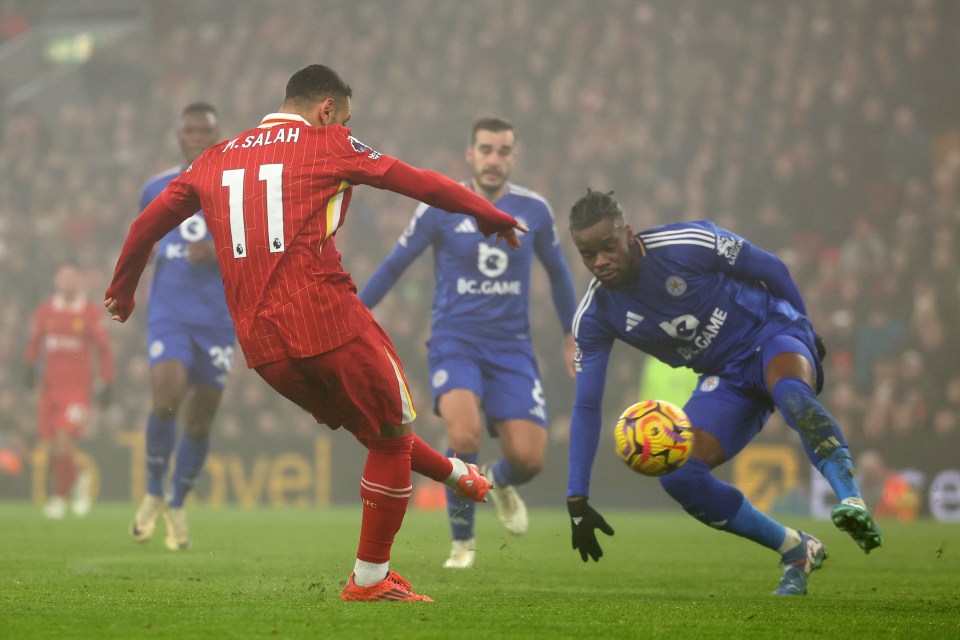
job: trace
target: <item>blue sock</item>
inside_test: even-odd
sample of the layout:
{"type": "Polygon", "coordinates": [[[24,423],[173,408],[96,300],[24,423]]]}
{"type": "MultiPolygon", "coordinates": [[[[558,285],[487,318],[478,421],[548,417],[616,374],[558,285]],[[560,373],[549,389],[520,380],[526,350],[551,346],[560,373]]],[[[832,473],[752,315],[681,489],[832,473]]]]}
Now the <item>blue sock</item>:
{"type": "Polygon", "coordinates": [[[735,515],[722,529],[758,543],[773,550],[777,551],[784,542],[787,531],[783,525],[775,521],[758,510],[745,497],[743,502],[735,515]]]}
{"type": "Polygon", "coordinates": [[[783,378],[775,385],[772,395],[775,403],[787,422],[800,436],[810,461],[823,475],[840,500],[851,497],[860,497],[860,492],[854,476],[854,472],[848,446],[837,422],[818,401],[813,391],[802,381],[796,378],[783,378]]]}
{"type": "Polygon", "coordinates": [[[530,481],[536,474],[522,471],[513,466],[504,458],[499,458],[491,467],[491,476],[494,486],[498,486],[521,485],[530,481]]]}
{"type": "MultiPolygon", "coordinates": [[[[456,495],[453,490],[446,487],[447,508],[453,539],[462,541],[474,538],[475,502],[467,498],[462,498],[456,495]]],[[[469,464],[477,464],[478,454],[459,454],[449,447],[444,454],[448,457],[457,457],[469,464]]]]}
{"type": "Polygon", "coordinates": [[[855,479],[855,473],[848,447],[844,446],[835,450],[831,455],[820,463],[817,468],[828,482],[840,501],[848,498],[861,498],[860,491],[855,479]]]}
{"type": "Polygon", "coordinates": [[[209,438],[198,441],[184,434],[180,439],[176,457],[176,463],[172,479],[173,491],[169,505],[174,508],[181,508],[186,497],[203,467],[209,448],[209,438]]]}
{"type": "Polygon", "coordinates": [[[756,509],[745,497],[739,489],[712,476],[710,466],[702,460],[691,458],[680,469],[660,478],[661,485],[689,514],[708,525],[749,539],[776,551],[785,539],[785,528],[756,509]]]}
{"type": "Polygon", "coordinates": [[[834,450],[847,445],[838,423],[820,403],[812,389],[800,379],[789,377],[780,380],[775,386],[771,394],[775,404],[787,422],[800,436],[811,462],[818,467],[822,460],[829,457],[834,450]]]}
{"type": "Polygon", "coordinates": [[[146,445],[147,487],[147,493],[156,496],[163,496],[170,457],[176,441],[176,424],[174,420],[162,420],[151,412],[148,418],[145,436],[146,445]]]}

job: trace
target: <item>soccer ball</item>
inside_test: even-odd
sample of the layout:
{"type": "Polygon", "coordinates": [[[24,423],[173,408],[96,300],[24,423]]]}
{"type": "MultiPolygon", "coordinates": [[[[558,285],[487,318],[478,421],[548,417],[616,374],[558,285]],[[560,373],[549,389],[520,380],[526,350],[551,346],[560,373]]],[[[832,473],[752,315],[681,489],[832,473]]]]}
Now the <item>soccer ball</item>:
{"type": "Polygon", "coordinates": [[[689,457],[693,436],[688,418],[680,407],[662,400],[647,400],[635,404],[626,409],[619,418],[614,431],[617,455],[632,469],[641,474],[651,476],[662,476],[682,467],[689,457]]]}

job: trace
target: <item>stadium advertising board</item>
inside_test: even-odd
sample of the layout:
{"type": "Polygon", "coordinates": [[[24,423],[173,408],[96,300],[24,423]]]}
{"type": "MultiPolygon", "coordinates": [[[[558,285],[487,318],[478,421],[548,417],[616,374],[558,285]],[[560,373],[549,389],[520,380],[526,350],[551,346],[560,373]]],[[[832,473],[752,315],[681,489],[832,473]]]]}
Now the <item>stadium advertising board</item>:
{"type": "MultiPolygon", "coordinates": [[[[356,503],[365,450],[345,434],[318,432],[310,437],[244,437],[214,442],[204,470],[189,500],[191,504],[210,505],[322,507],[327,505],[356,503]]],[[[801,451],[789,446],[756,443],[745,449],[732,463],[715,470],[718,476],[739,486],[757,507],[769,513],[790,513],[828,519],[834,498],[824,479],[812,469],[801,451]]],[[[129,430],[80,441],[79,463],[90,472],[95,500],[138,503],[145,486],[144,432],[129,430]]],[[[927,469],[900,470],[914,489],[918,503],[913,513],[943,522],[960,523],[960,467],[943,460],[927,469]]],[[[592,485],[605,504],[619,508],[677,508],[652,478],[641,477],[620,464],[596,464],[592,485]]],[[[0,499],[28,499],[42,505],[48,494],[48,467],[45,454],[39,448],[30,454],[18,475],[0,474],[0,499]]],[[[541,476],[523,488],[524,498],[532,508],[561,506],[566,482],[566,464],[547,464],[541,476]]],[[[415,476],[414,505],[421,508],[442,508],[442,498],[418,500],[416,487],[433,484],[415,476]]],[[[547,460],[565,460],[566,443],[553,443],[547,460]]]]}

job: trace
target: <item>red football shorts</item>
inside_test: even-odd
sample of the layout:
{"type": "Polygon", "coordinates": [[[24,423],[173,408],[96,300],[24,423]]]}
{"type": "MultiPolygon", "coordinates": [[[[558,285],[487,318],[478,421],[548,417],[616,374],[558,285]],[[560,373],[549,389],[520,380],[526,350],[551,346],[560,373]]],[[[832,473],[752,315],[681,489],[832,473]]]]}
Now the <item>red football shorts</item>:
{"type": "Polygon", "coordinates": [[[80,389],[76,390],[65,390],[61,389],[53,393],[41,393],[38,409],[38,429],[41,440],[52,440],[56,431],[63,431],[75,437],[81,437],[90,412],[90,395],[88,391],[80,389]]]}
{"type": "Polygon", "coordinates": [[[311,413],[317,421],[335,429],[343,426],[360,438],[378,438],[381,426],[395,426],[412,422],[416,414],[402,366],[390,339],[375,321],[355,339],[331,351],[307,358],[292,358],[255,367],[258,374],[278,392],[311,413]]]}

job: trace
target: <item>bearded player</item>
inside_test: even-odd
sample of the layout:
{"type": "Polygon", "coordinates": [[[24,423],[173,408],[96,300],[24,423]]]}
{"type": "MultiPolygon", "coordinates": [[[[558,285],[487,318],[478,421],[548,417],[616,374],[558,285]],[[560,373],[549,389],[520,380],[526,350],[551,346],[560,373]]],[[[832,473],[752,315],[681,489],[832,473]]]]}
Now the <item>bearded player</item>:
{"type": "MultiPolygon", "coordinates": [[[[465,185],[497,207],[514,215],[530,229],[521,248],[509,254],[478,234],[474,222],[462,214],[455,215],[421,204],[391,253],[360,292],[361,301],[373,308],[417,257],[430,247],[433,252],[436,282],[428,352],[435,411],[444,419],[449,445],[448,454],[476,464],[485,419],[490,435],[498,439],[503,456],[483,466],[484,475],[493,482],[489,494],[501,522],[510,533],[521,536],[528,528],[527,509],[516,487],[532,480],[542,468],[547,444],[547,408],[530,334],[530,282],[534,256],[542,263],[549,277],[553,302],[566,338],[562,351],[569,375],[573,377],[573,340],[570,328],[576,303],[570,272],[564,258],[550,206],[542,196],[508,181],[518,154],[514,126],[501,118],[478,119],[472,127],[465,157],[473,176],[465,185]]],[[[473,567],[476,550],[474,503],[447,490],[447,505],[452,537],[451,553],[442,566],[455,569],[473,567]]]]}

